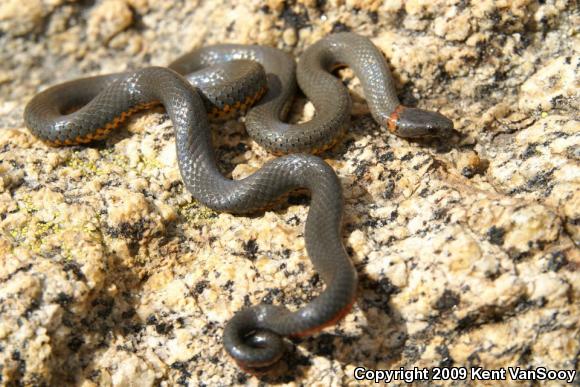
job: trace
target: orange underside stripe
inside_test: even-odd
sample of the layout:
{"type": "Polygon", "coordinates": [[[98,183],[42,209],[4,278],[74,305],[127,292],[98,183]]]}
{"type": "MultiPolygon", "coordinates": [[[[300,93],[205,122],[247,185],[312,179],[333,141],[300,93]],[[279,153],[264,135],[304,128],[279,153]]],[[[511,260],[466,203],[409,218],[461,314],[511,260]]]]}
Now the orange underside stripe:
{"type": "Polygon", "coordinates": [[[355,300],[353,297],[353,300],[337,313],[337,315],[321,325],[299,333],[291,335],[293,337],[303,337],[311,335],[318,332],[327,327],[335,325],[339,321],[347,315],[351,310],[354,304],[355,300]]]}
{"type": "MultiPolygon", "coordinates": [[[[103,127],[95,130],[95,131],[84,136],[79,136],[73,139],[67,139],[63,141],[59,140],[43,140],[48,146],[54,146],[85,144],[96,140],[100,140],[104,138],[113,130],[117,128],[128,119],[127,118],[138,111],[148,109],[160,103],[158,102],[150,102],[152,103],[141,104],[134,107],[127,111],[122,112],[120,116],[116,117],[109,123],[103,127]]],[[[261,98],[266,91],[266,87],[262,87],[255,95],[246,97],[244,101],[237,101],[233,106],[227,105],[221,110],[215,108],[210,112],[208,113],[211,118],[222,118],[232,114],[235,112],[241,112],[245,111],[261,98]]]]}

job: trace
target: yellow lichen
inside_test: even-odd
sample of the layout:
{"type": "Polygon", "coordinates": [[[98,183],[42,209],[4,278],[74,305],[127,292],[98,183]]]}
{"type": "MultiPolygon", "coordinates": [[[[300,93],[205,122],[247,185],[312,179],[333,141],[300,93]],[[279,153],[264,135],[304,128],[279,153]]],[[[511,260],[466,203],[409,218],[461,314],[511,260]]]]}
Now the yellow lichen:
{"type": "Polygon", "coordinates": [[[195,224],[202,224],[206,223],[216,216],[218,214],[209,208],[204,206],[200,204],[196,201],[193,201],[178,208],[179,215],[186,219],[186,220],[195,224]]]}
{"type": "Polygon", "coordinates": [[[81,171],[83,175],[93,175],[98,174],[99,171],[96,164],[92,162],[84,160],[79,156],[80,152],[74,152],[71,157],[67,162],[67,166],[77,170],[81,171]]]}
{"type": "Polygon", "coordinates": [[[140,171],[149,170],[155,170],[162,169],[163,167],[162,163],[156,158],[141,158],[142,164],[142,168],[140,168],[140,171]]]}
{"type": "Polygon", "coordinates": [[[39,209],[38,207],[34,206],[33,201],[31,195],[27,194],[23,195],[21,200],[17,202],[18,206],[20,210],[26,212],[27,214],[31,214],[38,211],[39,209]]]}

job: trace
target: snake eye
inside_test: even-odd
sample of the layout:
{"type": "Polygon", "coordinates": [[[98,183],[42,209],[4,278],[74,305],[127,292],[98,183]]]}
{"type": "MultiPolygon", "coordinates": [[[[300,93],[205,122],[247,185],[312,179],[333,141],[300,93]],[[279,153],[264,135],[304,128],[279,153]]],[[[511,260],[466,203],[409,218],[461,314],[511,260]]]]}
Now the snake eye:
{"type": "Polygon", "coordinates": [[[409,138],[432,137],[441,137],[450,134],[453,129],[453,123],[451,120],[439,113],[416,108],[410,108],[399,106],[391,116],[390,128],[394,126],[393,132],[400,137],[409,138]]]}

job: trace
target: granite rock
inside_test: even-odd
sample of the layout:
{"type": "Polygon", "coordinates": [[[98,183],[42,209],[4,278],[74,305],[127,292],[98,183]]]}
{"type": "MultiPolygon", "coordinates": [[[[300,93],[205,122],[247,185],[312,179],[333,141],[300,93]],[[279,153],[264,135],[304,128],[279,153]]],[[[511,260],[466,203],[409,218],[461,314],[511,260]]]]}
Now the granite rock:
{"type": "MultiPolygon", "coordinates": [[[[292,385],[361,385],[353,377],[354,368],[387,369],[442,366],[500,368],[512,366],[578,370],[580,348],[580,225],[580,126],[578,122],[578,15],[571,0],[405,1],[313,0],[252,2],[123,0],[80,1],[40,0],[21,2],[6,0],[0,6],[0,381],[8,385],[214,385],[274,383],[292,385]],[[309,202],[296,194],[274,209],[248,217],[215,212],[197,204],[183,186],[177,166],[171,122],[160,108],[134,116],[126,126],[98,144],[51,149],[30,135],[21,119],[26,102],[40,90],[68,79],[163,64],[196,47],[222,42],[272,45],[298,56],[307,47],[328,33],[349,30],[370,37],[389,59],[403,103],[440,111],[453,120],[458,133],[442,141],[410,142],[392,136],[371,120],[358,80],[348,68],[340,73],[354,100],[352,123],[344,139],[322,155],[341,178],[345,197],[344,241],[360,276],[358,300],[351,315],[319,335],[291,342],[288,356],[276,369],[258,377],[244,373],[227,357],[220,341],[224,324],[240,307],[265,301],[299,308],[323,288],[304,249],[303,229],[309,202]]],[[[237,179],[249,175],[273,157],[246,136],[242,118],[213,124],[215,146],[223,173],[237,179]]],[[[307,120],[313,113],[312,103],[298,97],[290,120],[307,120]]]]}

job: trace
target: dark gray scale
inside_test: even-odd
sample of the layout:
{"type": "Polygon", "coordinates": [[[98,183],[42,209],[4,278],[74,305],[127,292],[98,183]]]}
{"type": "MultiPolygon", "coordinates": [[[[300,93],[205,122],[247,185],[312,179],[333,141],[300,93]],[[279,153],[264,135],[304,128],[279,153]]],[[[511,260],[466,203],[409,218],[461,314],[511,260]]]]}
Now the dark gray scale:
{"type": "Polygon", "coordinates": [[[248,178],[236,181],[224,178],[218,170],[213,152],[207,111],[224,110],[239,102],[241,107],[252,101],[267,86],[266,96],[245,116],[248,133],[263,146],[278,153],[317,150],[327,147],[348,123],[351,106],[348,90],[331,72],[337,65],[350,65],[359,78],[374,118],[396,135],[407,137],[442,135],[453,128],[452,122],[438,113],[402,107],[398,101],[388,67],[379,50],[367,39],[351,33],[342,33],[329,36],[307,49],[300,59],[297,81],[316,109],[315,118],[303,124],[291,125],[284,122],[296,89],[295,64],[290,56],[273,48],[256,46],[222,45],[202,48],[179,59],[166,68],[152,67],[137,71],[82,79],[53,87],[39,94],[30,101],[25,110],[25,121],[32,133],[44,140],[59,144],[83,142],[115,126],[128,112],[155,103],[162,103],[174,125],[179,168],[185,185],[195,198],[212,209],[240,213],[246,213],[261,209],[288,191],[304,187],[311,192],[311,203],[305,228],[306,247],[313,264],[327,285],[322,294],[300,310],[292,312],[281,306],[259,305],[244,309],[233,317],[224,329],[224,344],[227,351],[244,368],[258,368],[268,366],[279,360],[284,351],[283,337],[310,334],[336,321],[348,312],[355,298],[357,279],[356,272],[343,247],[340,232],[342,212],[342,189],[336,174],[322,159],[309,155],[289,155],[270,161],[248,178]]]}
{"type": "Polygon", "coordinates": [[[342,212],[342,192],[340,183],[334,171],[320,158],[309,155],[292,155],[278,158],[266,164],[257,172],[243,180],[233,181],[222,176],[216,164],[211,142],[210,128],[205,104],[215,95],[235,94],[239,90],[252,92],[264,86],[257,75],[247,76],[252,82],[239,82],[226,92],[207,93],[212,88],[221,90],[218,83],[232,80],[230,75],[201,75],[189,78],[201,85],[196,89],[176,72],[165,68],[153,67],[134,72],[82,79],[51,88],[33,98],[25,110],[25,119],[32,132],[47,140],[73,140],[106,124],[113,118],[137,106],[158,102],[164,106],[174,125],[178,164],[185,186],[198,201],[216,210],[243,213],[251,212],[264,207],[288,191],[298,188],[306,188],[311,192],[312,200],[305,231],[307,249],[315,267],[327,283],[327,288],[319,297],[299,311],[292,312],[281,306],[276,307],[260,305],[246,309],[235,315],[224,330],[224,344],[227,351],[244,368],[269,366],[281,358],[285,349],[283,337],[302,334],[317,330],[346,312],[354,300],[356,288],[356,273],[343,247],[340,232],[342,212]],[[63,114],[68,110],[84,104],[81,108],[70,114],[63,114]],[[69,125],[76,128],[74,132],[70,131],[69,125]]]}
{"type": "Polygon", "coordinates": [[[360,81],[371,112],[376,121],[396,135],[407,138],[447,136],[453,128],[453,123],[441,114],[419,109],[401,107],[388,65],[381,52],[368,38],[352,33],[337,33],[324,38],[308,48],[300,58],[297,70],[293,59],[281,51],[266,47],[229,44],[204,47],[180,58],[169,66],[182,74],[197,68],[240,59],[255,60],[263,65],[268,78],[268,93],[246,116],[246,127],[249,134],[254,140],[267,149],[278,154],[320,151],[332,145],[349,124],[351,108],[351,101],[348,90],[332,73],[337,67],[350,66],[360,81]],[[315,115],[310,121],[299,124],[287,124],[285,120],[296,90],[296,80],[305,94],[315,107],[315,115]]]}
{"type": "MultiPolygon", "coordinates": [[[[97,137],[97,131],[103,131],[106,127],[114,128],[116,122],[120,122],[134,110],[159,101],[145,101],[143,96],[153,85],[144,85],[135,81],[136,73],[126,72],[70,81],[50,88],[36,95],[27,105],[24,116],[26,125],[34,135],[46,141],[65,144],[66,140],[69,144],[78,143],[79,138],[97,137]]],[[[222,112],[226,105],[232,106],[237,102],[244,102],[247,97],[255,97],[267,87],[264,71],[261,65],[253,61],[243,60],[218,65],[211,68],[200,68],[195,72],[185,75],[191,84],[198,89],[209,113],[215,109],[222,112]]]]}

